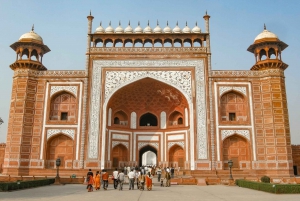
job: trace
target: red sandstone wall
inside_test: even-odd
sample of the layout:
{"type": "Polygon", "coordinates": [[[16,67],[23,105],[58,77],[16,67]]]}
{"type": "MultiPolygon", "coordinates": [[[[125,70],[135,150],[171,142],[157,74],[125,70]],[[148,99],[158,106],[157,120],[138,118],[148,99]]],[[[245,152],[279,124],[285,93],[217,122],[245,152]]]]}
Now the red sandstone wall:
{"type": "Polygon", "coordinates": [[[292,151],[293,165],[296,166],[297,166],[298,175],[300,175],[300,145],[292,145],[292,151]]]}
{"type": "Polygon", "coordinates": [[[3,168],[2,168],[4,161],[5,150],[6,144],[4,143],[0,143],[0,173],[2,173],[3,168]]]}

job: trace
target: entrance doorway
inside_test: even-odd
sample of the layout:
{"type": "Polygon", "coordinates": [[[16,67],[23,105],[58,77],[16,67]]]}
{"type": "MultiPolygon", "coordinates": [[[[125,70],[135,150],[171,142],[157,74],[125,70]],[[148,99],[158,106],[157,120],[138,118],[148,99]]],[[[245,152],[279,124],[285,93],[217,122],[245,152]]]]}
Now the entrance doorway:
{"type": "Polygon", "coordinates": [[[157,165],[157,160],[158,162],[157,155],[157,150],[153,147],[149,145],[146,146],[140,149],[139,154],[139,166],[146,165],[157,165]],[[147,163],[151,163],[149,164],[147,164],[147,163]],[[145,163],[146,163],[145,165],[144,163],[145,163]]]}

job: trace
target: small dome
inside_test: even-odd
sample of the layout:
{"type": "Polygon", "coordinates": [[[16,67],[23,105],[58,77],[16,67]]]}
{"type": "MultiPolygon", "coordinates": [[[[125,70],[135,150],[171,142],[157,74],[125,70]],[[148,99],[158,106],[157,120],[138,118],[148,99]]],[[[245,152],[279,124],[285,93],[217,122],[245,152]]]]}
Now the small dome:
{"type": "Polygon", "coordinates": [[[162,33],[162,29],[159,25],[158,21],[157,20],[157,25],[154,29],[153,32],[156,33],[162,33]]]}
{"type": "Polygon", "coordinates": [[[275,39],[279,40],[278,36],[275,34],[267,30],[266,31],[266,26],[264,26],[264,28],[263,32],[260,33],[254,40],[254,42],[258,40],[265,39],[275,39]]]}
{"type": "Polygon", "coordinates": [[[111,22],[109,22],[109,26],[105,29],[105,33],[114,33],[114,30],[111,25],[111,22]]]}
{"type": "Polygon", "coordinates": [[[190,33],[191,31],[191,30],[188,26],[186,21],[186,25],[183,29],[182,32],[185,33],[190,33]]]}
{"type": "Polygon", "coordinates": [[[178,27],[178,23],[177,21],[176,25],[173,30],[173,33],[181,33],[181,30],[179,26],[178,27]]]}
{"type": "Polygon", "coordinates": [[[192,29],[192,33],[201,33],[201,30],[198,26],[196,21],[196,24],[194,28],[192,29]]]}
{"type": "Polygon", "coordinates": [[[133,30],[131,26],[130,27],[130,22],[129,20],[128,26],[125,28],[124,33],[133,33],[133,30]]]}
{"type": "Polygon", "coordinates": [[[105,31],[103,27],[102,26],[102,22],[100,22],[100,26],[96,29],[95,33],[104,33],[105,31]]]}
{"type": "Polygon", "coordinates": [[[168,26],[168,22],[167,20],[167,25],[163,30],[164,33],[171,33],[172,31],[170,27],[168,26]]]}
{"type": "Polygon", "coordinates": [[[115,33],[123,33],[123,28],[121,27],[121,23],[119,21],[119,26],[115,29],[115,33]]]}
{"type": "Polygon", "coordinates": [[[137,33],[142,33],[143,31],[143,30],[140,26],[140,22],[138,22],[138,26],[135,28],[134,32],[137,33]]]}
{"type": "Polygon", "coordinates": [[[19,41],[26,40],[26,39],[30,39],[38,41],[42,43],[43,43],[43,41],[42,37],[38,35],[38,34],[34,32],[34,26],[33,26],[31,31],[22,35],[19,39],[19,41]]]}
{"type": "Polygon", "coordinates": [[[146,33],[152,33],[152,30],[150,26],[149,25],[149,20],[148,23],[147,28],[146,26],[143,32],[146,33]]]}

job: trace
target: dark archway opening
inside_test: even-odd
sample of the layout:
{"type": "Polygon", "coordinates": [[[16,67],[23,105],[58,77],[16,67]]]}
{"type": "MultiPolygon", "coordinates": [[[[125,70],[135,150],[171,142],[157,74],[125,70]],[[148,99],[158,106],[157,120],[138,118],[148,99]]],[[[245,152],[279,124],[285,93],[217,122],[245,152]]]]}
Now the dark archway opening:
{"type": "Polygon", "coordinates": [[[154,115],[150,113],[145,113],[147,114],[142,115],[140,119],[140,126],[157,126],[157,117],[154,115]]]}
{"type": "Polygon", "coordinates": [[[139,154],[139,166],[142,166],[142,157],[144,153],[150,151],[154,153],[155,153],[156,157],[156,164],[152,164],[155,165],[157,165],[158,157],[157,158],[158,154],[157,156],[157,150],[153,147],[149,145],[146,146],[140,149],[139,154]]]}

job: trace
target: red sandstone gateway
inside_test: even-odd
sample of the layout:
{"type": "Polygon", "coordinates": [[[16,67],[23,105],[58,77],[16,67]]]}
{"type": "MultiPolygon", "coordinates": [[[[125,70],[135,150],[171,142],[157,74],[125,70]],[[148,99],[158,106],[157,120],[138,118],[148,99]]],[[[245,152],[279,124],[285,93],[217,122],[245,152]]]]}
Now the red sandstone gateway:
{"type": "Polygon", "coordinates": [[[86,66],[80,71],[58,71],[48,70],[42,63],[42,57],[51,50],[44,44],[43,40],[34,30],[21,36],[11,47],[16,52],[17,60],[10,66],[14,73],[9,124],[3,170],[3,174],[26,175],[55,175],[55,159],[61,158],[60,174],[84,176],[87,169],[97,170],[140,166],[149,159],[143,159],[143,154],[150,151],[153,165],[180,168],[178,175],[191,175],[195,177],[221,178],[228,175],[228,161],[233,160],[233,173],[235,177],[247,177],[252,174],[259,175],[267,174],[272,177],[291,177],[293,173],[284,71],[289,66],[281,60],[281,55],[287,45],[274,34],[265,28],[255,39],[247,50],[254,54],[256,63],[246,71],[224,71],[212,70],[209,25],[210,15],[203,16],[205,29],[201,30],[197,24],[190,28],[187,23],[183,29],[177,24],[173,29],[167,24],[163,29],[158,23],[153,30],[149,25],[144,29],[139,25],[135,28],[129,24],[124,29],[120,24],[114,29],[111,24],[105,29],[100,25],[93,33],[92,28],[93,15],[88,16],[88,30],[86,59],[86,66]]]}

